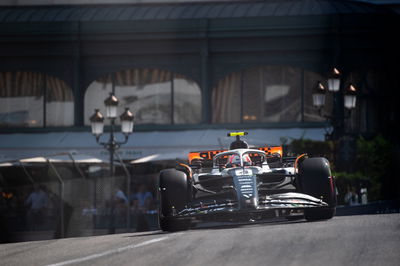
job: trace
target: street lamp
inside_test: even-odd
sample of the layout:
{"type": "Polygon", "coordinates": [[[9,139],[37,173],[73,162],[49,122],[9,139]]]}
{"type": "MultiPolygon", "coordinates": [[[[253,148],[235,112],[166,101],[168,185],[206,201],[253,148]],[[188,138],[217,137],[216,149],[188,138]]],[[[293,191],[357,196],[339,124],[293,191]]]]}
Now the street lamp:
{"type": "Polygon", "coordinates": [[[344,93],[341,89],[341,73],[337,68],[333,68],[332,72],[329,74],[327,82],[328,86],[328,90],[326,90],[322,83],[319,80],[316,86],[312,95],[313,99],[313,105],[318,109],[320,116],[327,118],[333,128],[333,132],[331,134],[327,134],[327,138],[335,140],[339,139],[344,132],[344,120],[350,117],[350,113],[356,106],[356,97],[357,91],[354,85],[350,84],[345,88],[344,93]],[[329,114],[323,113],[323,107],[325,106],[326,92],[332,93],[333,97],[333,105],[332,112],[329,114]]]}
{"type": "Polygon", "coordinates": [[[333,68],[332,72],[329,74],[328,81],[328,90],[331,92],[338,92],[340,89],[340,73],[338,69],[337,68],[333,68]]]}
{"type": "Polygon", "coordinates": [[[95,109],[95,113],[90,117],[92,133],[96,138],[97,143],[103,146],[109,151],[110,157],[110,172],[112,178],[114,174],[114,154],[116,150],[120,148],[121,145],[127,143],[129,136],[133,132],[134,116],[131,111],[127,107],[120,117],[121,123],[121,131],[125,137],[123,141],[117,141],[114,135],[115,125],[115,121],[117,117],[117,107],[119,102],[114,93],[110,93],[109,97],[105,99],[104,103],[106,108],[106,116],[110,121],[110,136],[108,142],[101,142],[100,138],[103,133],[104,127],[104,116],[100,113],[99,109],[95,109]]]}
{"type": "Polygon", "coordinates": [[[115,119],[117,116],[117,109],[119,102],[119,101],[114,94],[115,93],[110,93],[108,98],[105,99],[104,102],[106,109],[106,117],[108,118],[115,119]]]}
{"type": "Polygon", "coordinates": [[[92,132],[93,135],[96,136],[96,140],[97,139],[103,134],[104,126],[104,116],[100,113],[99,109],[95,109],[95,113],[90,117],[92,132]]]}
{"type": "Polygon", "coordinates": [[[319,109],[317,110],[321,110],[321,109],[325,104],[325,98],[326,90],[322,83],[320,82],[318,82],[314,90],[313,97],[313,105],[319,109]]]}
{"type": "Polygon", "coordinates": [[[356,105],[356,89],[351,83],[347,88],[344,95],[344,107],[350,110],[354,109],[356,105]]]}
{"type": "Polygon", "coordinates": [[[120,115],[121,125],[121,130],[124,135],[129,135],[133,130],[134,120],[134,116],[132,113],[129,109],[130,108],[125,108],[125,111],[120,115]]]}
{"type": "MultiPolygon", "coordinates": [[[[124,136],[124,141],[117,141],[114,135],[115,129],[115,121],[117,117],[117,109],[119,102],[114,93],[110,93],[109,97],[105,99],[104,103],[106,108],[106,116],[110,121],[110,136],[107,142],[101,142],[100,138],[103,133],[104,127],[104,116],[100,113],[99,109],[95,109],[95,112],[90,118],[92,134],[96,137],[96,142],[101,145],[108,150],[110,158],[110,177],[113,178],[114,176],[114,157],[115,151],[119,149],[121,145],[127,143],[129,136],[133,131],[134,120],[134,116],[132,112],[127,107],[125,110],[120,116],[121,124],[121,132],[124,136]]],[[[115,227],[114,222],[110,223],[109,233],[115,233],[115,227]]],[[[128,217],[127,221],[128,229],[130,224],[129,213],[128,211],[128,217]]],[[[113,212],[115,210],[112,210],[111,218],[115,219],[113,212]]],[[[128,184],[128,190],[130,185],[128,184]]]]}

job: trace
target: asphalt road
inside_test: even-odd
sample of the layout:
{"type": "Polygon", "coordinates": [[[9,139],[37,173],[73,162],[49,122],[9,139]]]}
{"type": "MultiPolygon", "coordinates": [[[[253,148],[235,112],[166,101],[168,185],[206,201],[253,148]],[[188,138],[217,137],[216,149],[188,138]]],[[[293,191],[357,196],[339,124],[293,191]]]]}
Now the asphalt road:
{"type": "Polygon", "coordinates": [[[163,233],[159,231],[64,239],[6,244],[0,245],[0,265],[164,265],[270,265],[375,265],[400,265],[400,214],[385,214],[383,215],[368,215],[335,217],[330,221],[311,222],[300,221],[288,222],[271,222],[237,226],[220,226],[197,229],[176,233],[163,233]]]}

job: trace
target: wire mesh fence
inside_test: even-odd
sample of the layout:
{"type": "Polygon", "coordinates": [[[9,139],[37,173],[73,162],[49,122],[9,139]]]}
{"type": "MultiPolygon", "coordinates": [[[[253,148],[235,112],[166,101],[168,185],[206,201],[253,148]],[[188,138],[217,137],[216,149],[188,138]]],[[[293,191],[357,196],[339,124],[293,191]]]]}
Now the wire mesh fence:
{"type": "Polygon", "coordinates": [[[91,165],[80,166],[79,170],[70,165],[44,164],[40,166],[26,166],[22,172],[19,165],[7,169],[3,168],[0,171],[0,216],[1,242],[11,242],[36,239],[46,239],[77,236],[83,236],[132,231],[154,230],[158,228],[157,213],[156,209],[157,203],[154,196],[153,176],[145,177],[127,175],[125,171],[116,167],[116,176],[109,177],[108,165],[95,166],[91,165]],[[151,180],[148,182],[143,184],[142,180],[151,180]],[[19,175],[25,174],[24,178],[19,175]],[[14,177],[17,172],[18,177],[14,177]],[[14,182],[16,178],[19,182],[14,182]]]}

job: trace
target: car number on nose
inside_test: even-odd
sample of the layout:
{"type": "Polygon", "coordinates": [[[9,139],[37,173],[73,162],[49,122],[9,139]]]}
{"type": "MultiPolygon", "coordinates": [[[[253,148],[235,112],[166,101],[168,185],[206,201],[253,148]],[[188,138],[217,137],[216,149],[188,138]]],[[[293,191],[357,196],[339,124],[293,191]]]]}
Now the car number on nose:
{"type": "Polygon", "coordinates": [[[237,169],[236,171],[235,169],[235,174],[238,176],[248,176],[252,175],[252,171],[249,169],[237,169]]]}

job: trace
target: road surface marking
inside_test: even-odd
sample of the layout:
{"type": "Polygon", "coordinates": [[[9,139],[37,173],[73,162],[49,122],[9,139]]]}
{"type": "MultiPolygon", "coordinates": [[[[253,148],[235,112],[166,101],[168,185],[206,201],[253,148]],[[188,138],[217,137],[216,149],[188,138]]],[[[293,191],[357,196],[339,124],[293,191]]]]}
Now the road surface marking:
{"type": "Polygon", "coordinates": [[[162,241],[163,241],[169,238],[167,237],[160,237],[162,238],[158,238],[149,240],[136,244],[134,244],[115,249],[112,249],[101,253],[97,253],[84,257],[74,259],[61,262],[53,264],[49,264],[48,266],[60,266],[83,262],[91,260],[110,255],[116,254],[132,249],[148,245],[162,241]]]}

